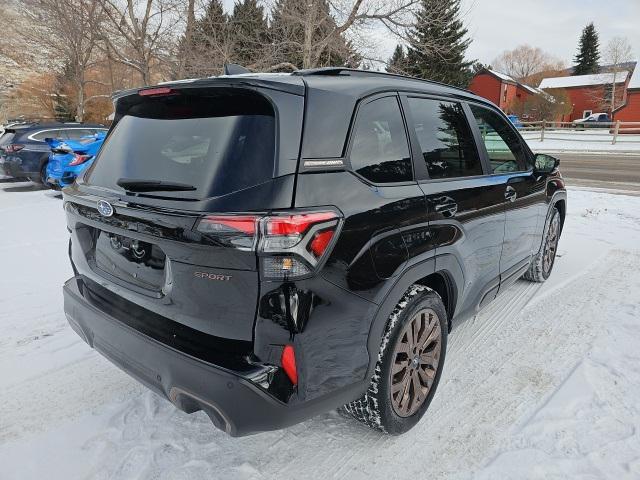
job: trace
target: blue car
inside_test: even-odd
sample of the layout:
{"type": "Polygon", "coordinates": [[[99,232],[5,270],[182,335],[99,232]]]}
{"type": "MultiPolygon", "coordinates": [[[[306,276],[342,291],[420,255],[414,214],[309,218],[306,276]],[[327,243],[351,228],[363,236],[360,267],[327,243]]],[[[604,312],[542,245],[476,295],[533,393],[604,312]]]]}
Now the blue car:
{"type": "Polygon", "coordinates": [[[107,132],[99,132],[93,135],[84,137],[77,140],[45,139],[51,149],[46,169],[46,183],[53,188],[63,188],[73,183],[78,176],[91,165],[105,138],[107,132]]]}
{"type": "Polygon", "coordinates": [[[16,178],[27,178],[35,182],[42,183],[46,182],[46,171],[50,152],[50,148],[45,141],[46,138],[59,138],[65,140],[75,140],[101,132],[106,132],[107,128],[102,125],[93,125],[74,123],[50,123],[46,124],[34,123],[25,123],[7,127],[0,137],[0,175],[16,178]]]}
{"type": "Polygon", "coordinates": [[[520,120],[518,116],[513,114],[509,114],[511,115],[507,115],[508,118],[514,126],[518,129],[524,128],[523,127],[523,125],[520,120]]]}

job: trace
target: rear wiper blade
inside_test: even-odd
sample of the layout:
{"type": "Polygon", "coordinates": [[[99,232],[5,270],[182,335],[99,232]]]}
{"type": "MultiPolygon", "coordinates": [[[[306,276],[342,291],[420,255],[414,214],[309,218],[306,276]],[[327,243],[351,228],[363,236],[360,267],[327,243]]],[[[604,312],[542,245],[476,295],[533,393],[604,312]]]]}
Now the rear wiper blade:
{"type": "Polygon", "coordinates": [[[176,182],[161,181],[155,180],[145,180],[137,179],[121,178],[115,183],[121,187],[128,191],[137,192],[166,191],[193,191],[198,189],[194,186],[176,182]]]}

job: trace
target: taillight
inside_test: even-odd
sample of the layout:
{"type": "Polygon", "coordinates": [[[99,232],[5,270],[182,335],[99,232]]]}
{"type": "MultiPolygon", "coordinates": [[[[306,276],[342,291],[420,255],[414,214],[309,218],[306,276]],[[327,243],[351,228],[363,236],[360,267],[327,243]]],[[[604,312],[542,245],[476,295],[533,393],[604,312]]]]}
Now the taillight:
{"type": "Polygon", "coordinates": [[[75,166],[80,165],[84,163],[89,160],[92,156],[88,155],[74,154],[74,160],[68,164],[70,165],[68,166],[75,166]]]}
{"type": "Polygon", "coordinates": [[[232,246],[244,250],[252,249],[256,245],[259,216],[254,215],[210,215],[202,218],[198,223],[197,230],[223,245],[232,246]]]}
{"type": "Polygon", "coordinates": [[[138,93],[141,96],[153,96],[151,97],[165,96],[178,94],[178,92],[168,87],[158,87],[156,88],[150,88],[139,90],[138,93]]]}
{"type": "Polygon", "coordinates": [[[4,147],[3,146],[4,151],[9,154],[18,152],[18,151],[22,150],[25,146],[21,144],[10,144],[4,147]]]}
{"type": "Polygon", "coordinates": [[[262,277],[268,279],[291,279],[303,277],[313,272],[327,252],[333,240],[341,218],[335,211],[312,211],[301,213],[286,213],[267,215],[209,215],[201,218],[196,228],[201,233],[207,236],[217,245],[233,247],[243,250],[255,250],[259,253],[262,277]]]}
{"type": "Polygon", "coordinates": [[[336,212],[329,211],[274,215],[266,217],[262,221],[262,229],[263,235],[260,241],[261,264],[263,277],[269,279],[293,279],[308,275],[315,269],[326,252],[338,227],[340,218],[336,212]]]}
{"type": "Polygon", "coordinates": [[[281,364],[284,371],[290,380],[294,384],[292,385],[297,385],[298,381],[297,369],[296,364],[294,347],[291,345],[286,345],[283,350],[281,358],[281,364]]]}

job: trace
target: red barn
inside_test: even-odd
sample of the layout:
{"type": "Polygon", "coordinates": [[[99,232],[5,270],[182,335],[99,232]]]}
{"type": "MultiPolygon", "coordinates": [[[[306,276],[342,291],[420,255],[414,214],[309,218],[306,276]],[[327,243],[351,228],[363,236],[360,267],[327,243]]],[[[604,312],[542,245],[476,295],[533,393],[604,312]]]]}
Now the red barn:
{"type": "Polygon", "coordinates": [[[563,119],[567,121],[572,121],[589,116],[593,113],[610,111],[610,99],[612,86],[615,80],[617,104],[622,103],[626,95],[626,83],[630,73],[624,70],[616,73],[605,73],[586,75],[548,78],[543,79],[540,85],[540,89],[564,89],[572,104],[572,112],[563,119]]]}
{"type": "Polygon", "coordinates": [[[637,65],[631,78],[628,83],[623,105],[617,108],[613,113],[613,119],[622,121],[623,122],[640,122],[640,65],[637,65]]]}
{"type": "Polygon", "coordinates": [[[513,113],[513,108],[516,102],[525,102],[528,97],[540,93],[534,88],[521,84],[511,77],[505,74],[489,69],[485,69],[475,75],[468,89],[477,95],[489,100],[498,106],[506,113],[513,113]]]}

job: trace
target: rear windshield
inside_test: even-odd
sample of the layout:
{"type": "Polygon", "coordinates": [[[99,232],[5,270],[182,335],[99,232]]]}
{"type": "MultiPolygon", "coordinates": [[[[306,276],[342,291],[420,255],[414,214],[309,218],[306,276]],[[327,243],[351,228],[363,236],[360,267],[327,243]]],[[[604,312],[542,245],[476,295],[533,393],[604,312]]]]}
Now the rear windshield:
{"type": "Polygon", "coordinates": [[[186,92],[163,97],[149,98],[136,96],[129,103],[104,145],[86,179],[87,183],[122,191],[117,184],[119,179],[173,182],[193,186],[196,190],[179,192],[157,191],[144,194],[181,199],[199,199],[223,195],[265,182],[272,178],[275,152],[275,119],[273,109],[264,97],[249,92],[245,94],[220,90],[216,92],[207,91],[192,93],[186,92]]]}
{"type": "Polygon", "coordinates": [[[5,145],[9,145],[7,144],[11,143],[15,136],[15,133],[10,131],[6,131],[3,135],[0,135],[0,146],[5,145]]]}

